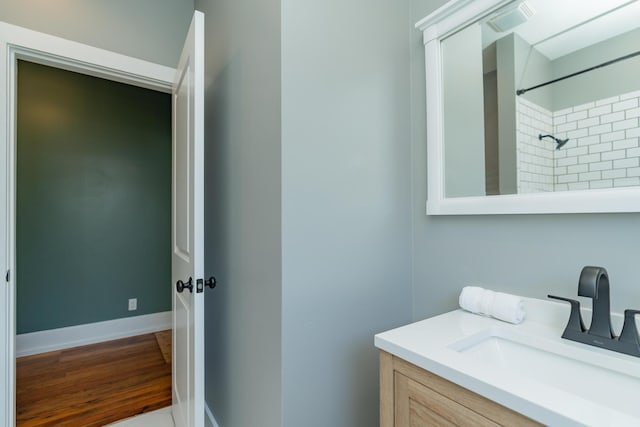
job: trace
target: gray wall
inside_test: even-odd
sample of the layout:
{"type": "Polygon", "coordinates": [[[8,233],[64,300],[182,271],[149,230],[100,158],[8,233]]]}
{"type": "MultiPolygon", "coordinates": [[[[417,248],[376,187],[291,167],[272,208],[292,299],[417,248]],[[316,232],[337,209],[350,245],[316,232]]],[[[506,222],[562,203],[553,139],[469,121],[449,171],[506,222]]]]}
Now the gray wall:
{"type": "Polygon", "coordinates": [[[17,333],[25,333],[171,310],[170,266],[171,226],[171,95],[22,61],[18,68],[17,157],[17,277],[17,333]],[[138,311],[127,311],[128,298],[138,298],[138,311]]]}
{"type": "MultiPolygon", "coordinates": [[[[424,213],[424,202],[426,198],[426,131],[424,99],[424,54],[419,31],[412,33],[411,49],[412,115],[412,140],[413,162],[412,173],[414,321],[456,308],[458,295],[462,287],[469,284],[478,284],[494,289],[543,299],[548,292],[575,298],[580,270],[585,265],[602,265],[610,272],[612,309],[618,311],[631,307],[640,307],[640,291],[637,285],[638,275],[635,266],[637,262],[637,242],[640,235],[640,214],[525,215],[427,217],[424,213]]],[[[445,2],[431,0],[412,0],[412,24],[445,2]]]]}
{"type": "MultiPolygon", "coordinates": [[[[514,33],[514,55],[516,64],[515,77],[515,81],[516,89],[528,88],[548,81],[553,78],[551,61],[523,39],[514,33]]],[[[546,86],[535,90],[527,92],[521,96],[532,102],[549,110],[553,111],[553,92],[551,86],[546,86]]]]}
{"type": "MultiPolygon", "coordinates": [[[[553,111],[584,103],[613,96],[640,89],[640,83],[638,77],[640,73],[640,57],[636,57],[553,84],[553,111]]],[[[552,61],[553,78],[561,77],[637,51],[640,37],[640,28],[616,37],[577,51],[552,61]]]]}
{"type": "Polygon", "coordinates": [[[452,113],[444,116],[443,132],[446,143],[444,151],[445,165],[445,194],[449,197],[472,196],[482,196],[486,194],[485,181],[485,137],[482,42],[481,25],[471,25],[445,39],[442,44],[443,96],[444,111],[452,113]],[[464,126],[460,122],[460,117],[464,117],[464,126]]]}
{"type": "Polygon", "coordinates": [[[498,113],[497,80],[497,72],[495,69],[483,75],[484,101],[484,135],[485,147],[484,158],[486,175],[485,179],[486,191],[486,195],[499,195],[499,145],[498,136],[499,132],[498,113]]]}
{"type": "Polygon", "coordinates": [[[321,3],[277,2],[199,1],[196,7],[207,14],[207,205],[207,271],[218,276],[220,286],[207,296],[207,401],[221,426],[369,426],[377,423],[377,353],[373,345],[373,334],[410,321],[409,182],[409,141],[407,9],[393,5],[360,1],[321,3]],[[332,32],[324,31],[326,21],[332,21],[332,32]]]}
{"type": "MultiPolygon", "coordinates": [[[[551,79],[551,62],[514,32],[496,41],[497,58],[498,116],[499,150],[499,178],[500,194],[517,194],[517,152],[516,105],[516,90],[529,87],[551,79]]],[[[523,94],[529,100],[549,109],[553,106],[550,88],[546,87],[523,94]]]]}
{"type": "Polygon", "coordinates": [[[282,14],[282,129],[283,327],[283,425],[287,427],[370,427],[378,424],[378,355],[373,343],[373,334],[410,322],[411,317],[410,272],[409,162],[410,95],[408,36],[414,33],[408,23],[408,2],[391,2],[380,0],[284,0],[282,14]]]}
{"type": "Polygon", "coordinates": [[[131,56],[170,66],[176,66],[194,9],[194,0],[55,0],[1,0],[0,5],[0,20],[5,22],[131,56]]]}
{"type": "Polygon", "coordinates": [[[205,220],[205,268],[207,275],[216,275],[219,285],[214,291],[207,291],[205,303],[206,401],[222,427],[265,426],[280,426],[282,418],[281,383],[281,213],[280,16],[280,2],[275,0],[198,0],[197,8],[205,12],[206,37],[205,220]]]}
{"type": "Polygon", "coordinates": [[[517,63],[515,55],[515,38],[513,33],[500,39],[496,42],[497,58],[497,84],[498,106],[498,148],[499,170],[499,194],[517,194],[517,180],[516,113],[515,92],[517,88],[515,78],[517,68],[517,63]]]}

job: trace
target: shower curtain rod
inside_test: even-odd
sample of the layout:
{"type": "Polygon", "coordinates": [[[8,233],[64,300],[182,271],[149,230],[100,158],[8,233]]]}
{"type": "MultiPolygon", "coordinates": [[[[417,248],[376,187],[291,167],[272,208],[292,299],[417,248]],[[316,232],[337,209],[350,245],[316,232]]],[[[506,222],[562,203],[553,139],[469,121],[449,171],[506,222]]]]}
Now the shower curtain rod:
{"type": "Polygon", "coordinates": [[[626,60],[636,56],[640,55],[640,51],[636,51],[636,52],[626,55],[617,58],[600,64],[565,76],[528,88],[524,89],[518,89],[515,93],[519,96],[531,90],[546,86],[550,84],[570,78],[593,70],[611,65],[620,61],[626,60]]]}

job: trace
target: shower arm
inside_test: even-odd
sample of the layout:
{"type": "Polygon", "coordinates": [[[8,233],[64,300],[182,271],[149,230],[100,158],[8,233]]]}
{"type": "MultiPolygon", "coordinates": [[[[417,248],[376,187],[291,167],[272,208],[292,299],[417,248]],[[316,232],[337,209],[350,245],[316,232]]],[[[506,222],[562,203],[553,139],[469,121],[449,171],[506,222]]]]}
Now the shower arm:
{"type": "Polygon", "coordinates": [[[564,140],[557,138],[552,135],[549,134],[545,135],[539,134],[538,139],[541,140],[544,138],[550,138],[557,144],[556,149],[557,151],[569,141],[569,138],[564,139],[564,140]]]}

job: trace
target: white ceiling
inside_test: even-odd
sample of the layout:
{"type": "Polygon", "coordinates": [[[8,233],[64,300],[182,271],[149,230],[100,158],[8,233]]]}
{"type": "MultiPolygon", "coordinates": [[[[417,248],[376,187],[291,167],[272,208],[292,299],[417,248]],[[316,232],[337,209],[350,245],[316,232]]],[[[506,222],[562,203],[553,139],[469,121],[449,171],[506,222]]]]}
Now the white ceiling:
{"type": "MultiPolygon", "coordinates": [[[[525,0],[537,13],[527,21],[514,29],[516,33],[543,54],[552,60],[593,44],[632,30],[640,26],[640,1],[636,0],[525,0]]],[[[497,33],[484,23],[483,28],[483,41],[485,46],[500,38],[504,37],[509,32],[497,33]]]]}

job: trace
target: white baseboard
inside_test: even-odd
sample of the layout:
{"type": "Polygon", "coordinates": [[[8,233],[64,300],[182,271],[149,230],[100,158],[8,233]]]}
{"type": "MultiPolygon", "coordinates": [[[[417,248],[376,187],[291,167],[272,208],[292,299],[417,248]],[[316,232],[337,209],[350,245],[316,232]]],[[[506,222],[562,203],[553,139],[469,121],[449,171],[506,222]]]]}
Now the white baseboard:
{"type": "Polygon", "coordinates": [[[220,427],[215,418],[208,404],[205,401],[205,416],[206,414],[205,421],[205,426],[208,427],[220,427]]]}
{"type": "Polygon", "coordinates": [[[87,324],[17,335],[16,340],[16,357],[20,357],[106,341],[165,330],[172,328],[172,311],[163,312],[87,324]]]}

